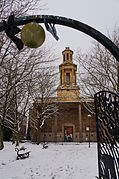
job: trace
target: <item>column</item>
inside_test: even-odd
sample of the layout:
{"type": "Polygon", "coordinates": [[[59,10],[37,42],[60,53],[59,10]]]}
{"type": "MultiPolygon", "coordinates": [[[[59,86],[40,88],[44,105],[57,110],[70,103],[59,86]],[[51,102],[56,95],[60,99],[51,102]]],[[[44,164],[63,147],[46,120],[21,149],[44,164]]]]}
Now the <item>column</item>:
{"type": "Polygon", "coordinates": [[[60,70],[60,85],[62,85],[62,70],[60,70]]]}
{"type": "Polygon", "coordinates": [[[71,83],[73,86],[74,78],[74,69],[72,67],[72,72],[71,79],[71,83]]]}
{"type": "Polygon", "coordinates": [[[77,79],[76,70],[75,73],[75,85],[77,85],[77,79]]]}
{"type": "Polygon", "coordinates": [[[62,69],[62,83],[64,86],[65,82],[65,78],[64,69],[62,69]]]}
{"type": "Polygon", "coordinates": [[[82,123],[81,110],[81,104],[79,104],[79,142],[82,142],[82,123]]]}
{"type": "Polygon", "coordinates": [[[57,116],[55,116],[54,123],[54,142],[57,142],[57,116]]]}

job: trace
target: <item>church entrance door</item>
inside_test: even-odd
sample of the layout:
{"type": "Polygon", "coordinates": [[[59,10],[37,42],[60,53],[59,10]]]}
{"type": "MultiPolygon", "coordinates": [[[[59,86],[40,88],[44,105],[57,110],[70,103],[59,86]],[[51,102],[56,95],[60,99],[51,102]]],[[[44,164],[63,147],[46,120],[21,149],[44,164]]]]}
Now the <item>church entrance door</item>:
{"type": "Polygon", "coordinates": [[[64,129],[64,141],[67,142],[72,142],[73,140],[73,127],[71,126],[65,126],[64,129]]]}

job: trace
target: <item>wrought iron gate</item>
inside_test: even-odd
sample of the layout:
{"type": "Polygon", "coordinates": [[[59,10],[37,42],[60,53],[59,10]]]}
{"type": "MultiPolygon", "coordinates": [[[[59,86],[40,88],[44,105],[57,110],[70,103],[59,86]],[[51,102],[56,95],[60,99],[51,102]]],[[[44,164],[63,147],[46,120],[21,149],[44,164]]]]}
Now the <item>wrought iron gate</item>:
{"type": "Polygon", "coordinates": [[[94,99],[95,97],[95,105],[96,119],[97,133],[98,153],[98,159],[99,175],[99,179],[119,179],[119,95],[112,92],[106,91],[102,91],[100,92],[95,94],[94,99]]]}

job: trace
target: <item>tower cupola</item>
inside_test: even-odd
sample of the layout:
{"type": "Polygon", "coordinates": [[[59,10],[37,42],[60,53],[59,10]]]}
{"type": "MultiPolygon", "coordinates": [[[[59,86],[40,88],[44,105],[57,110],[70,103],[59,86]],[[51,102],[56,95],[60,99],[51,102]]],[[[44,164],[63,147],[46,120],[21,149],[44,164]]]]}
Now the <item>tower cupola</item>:
{"type": "Polygon", "coordinates": [[[79,96],[79,86],[77,84],[77,74],[76,76],[77,68],[77,64],[76,66],[73,62],[73,51],[68,47],[67,46],[63,52],[62,51],[63,59],[63,63],[59,65],[60,77],[60,83],[57,89],[57,94],[59,101],[60,99],[63,100],[70,101],[75,100],[73,101],[78,100],[79,96]]]}
{"type": "Polygon", "coordinates": [[[63,58],[63,63],[73,63],[73,51],[69,49],[71,48],[67,47],[66,47],[64,51],[62,52],[63,58]]]}

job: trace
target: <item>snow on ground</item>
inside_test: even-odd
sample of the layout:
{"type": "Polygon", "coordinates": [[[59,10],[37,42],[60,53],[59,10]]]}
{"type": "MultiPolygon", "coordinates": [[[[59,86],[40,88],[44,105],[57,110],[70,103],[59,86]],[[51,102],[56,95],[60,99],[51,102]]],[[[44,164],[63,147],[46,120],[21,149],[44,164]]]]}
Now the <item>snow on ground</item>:
{"type": "Polygon", "coordinates": [[[21,142],[20,147],[24,146],[29,150],[31,151],[29,158],[24,159],[20,160],[16,160],[16,157],[15,146],[10,143],[12,142],[5,142],[5,146],[3,150],[1,151],[0,152],[0,179],[94,179],[96,178],[94,177],[98,175],[97,166],[97,150],[96,143],[91,143],[91,148],[88,147],[88,143],[77,144],[75,143],[63,143],[63,145],[60,143],[49,143],[47,149],[43,149],[41,143],[39,146],[35,144],[28,143],[22,143],[21,142]]]}

